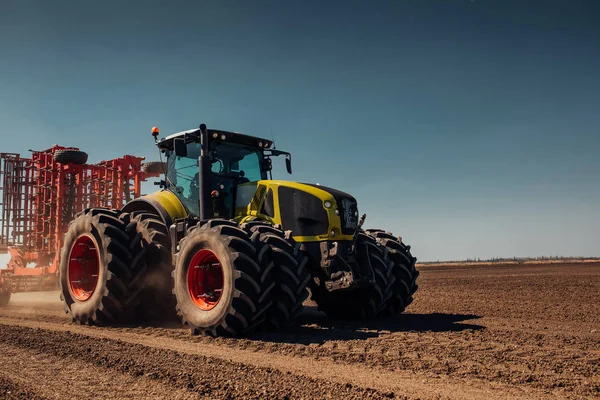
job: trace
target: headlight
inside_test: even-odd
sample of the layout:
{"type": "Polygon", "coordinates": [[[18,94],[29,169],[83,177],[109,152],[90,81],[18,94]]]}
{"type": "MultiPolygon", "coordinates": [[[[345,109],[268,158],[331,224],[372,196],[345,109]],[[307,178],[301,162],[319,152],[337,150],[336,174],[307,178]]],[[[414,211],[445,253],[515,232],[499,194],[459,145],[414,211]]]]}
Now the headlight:
{"type": "Polygon", "coordinates": [[[324,203],[324,207],[326,208],[330,208],[332,205],[333,204],[329,201],[325,201],[324,203]]]}

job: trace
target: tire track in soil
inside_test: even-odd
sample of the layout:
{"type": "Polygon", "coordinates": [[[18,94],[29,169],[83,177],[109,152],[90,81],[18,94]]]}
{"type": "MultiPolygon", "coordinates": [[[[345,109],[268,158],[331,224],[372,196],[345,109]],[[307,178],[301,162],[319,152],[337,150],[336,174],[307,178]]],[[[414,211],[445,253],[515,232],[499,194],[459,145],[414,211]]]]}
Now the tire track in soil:
{"type": "Polygon", "coordinates": [[[6,377],[7,373],[4,371],[0,370],[0,398],[7,400],[20,400],[24,399],[33,400],[50,400],[39,395],[25,382],[17,376],[6,377]]]}
{"type": "Polygon", "coordinates": [[[168,341],[177,352],[202,354],[205,349],[217,349],[217,358],[242,352],[241,363],[253,363],[244,355],[253,353],[261,367],[261,360],[278,359],[291,365],[279,368],[299,376],[325,377],[332,381],[353,383],[362,386],[390,388],[383,377],[376,379],[377,385],[369,385],[371,377],[340,376],[345,364],[373,374],[388,373],[398,380],[395,392],[422,398],[447,397],[469,398],[462,388],[475,388],[476,398],[489,397],[507,398],[507,394],[529,398],[595,398],[600,396],[600,263],[584,265],[505,266],[422,268],[421,273],[421,290],[408,312],[397,320],[360,324],[332,323],[325,318],[313,315],[309,316],[302,327],[287,332],[273,333],[238,339],[190,337],[188,330],[147,327],[90,328],[73,325],[58,301],[27,301],[29,294],[0,310],[0,320],[32,327],[46,323],[48,329],[77,332],[104,338],[118,337],[122,334],[139,345],[140,337],[150,343],[168,341]],[[326,369],[313,372],[300,368],[297,364],[326,369]],[[342,369],[332,374],[326,366],[331,364],[342,369]],[[495,389],[486,395],[482,395],[487,388],[495,389]]]}
{"type": "MultiPolygon", "coordinates": [[[[0,329],[0,342],[4,347],[14,346],[23,351],[50,354],[51,358],[60,358],[67,362],[74,361],[74,367],[82,362],[108,370],[110,374],[126,374],[133,378],[146,377],[163,384],[186,390],[202,397],[217,398],[267,398],[280,399],[303,398],[384,399],[398,397],[390,392],[383,392],[373,389],[356,387],[349,383],[343,384],[307,377],[302,377],[270,368],[263,368],[206,356],[186,354],[161,348],[145,346],[123,340],[122,334],[115,338],[96,338],[77,333],[18,326],[10,326],[1,324],[0,329]]],[[[119,391],[113,398],[118,399],[128,398],[119,391]]],[[[31,368],[30,364],[24,364],[21,368],[31,368]]],[[[97,390],[97,386],[92,386],[93,390],[97,390]]]]}
{"type": "MultiPolygon", "coordinates": [[[[314,322],[321,322],[318,315],[312,322],[312,329],[305,326],[290,332],[268,333],[249,338],[226,338],[190,337],[188,329],[144,328],[136,327],[102,328],[108,330],[132,333],[155,337],[165,337],[186,342],[207,345],[218,345],[236,351],[240,349],[264,352],[269,354],[282,354],[320,360],[326,359],[349,365],[358,364],[396,373],[401,370],[406,374],[411,372],[410,381],[418,376],[424,380],[448,376],[458,379],[469,380],[472,384],[480,386],[492,382],[513,386],[527,387],[566,396],[572,395],[589,396],[599,392],[600,384],[600,348],[597,334],[588,333],[596,325],[579,324],[579,328],[587,325],[586,333],[569,331],[569,324],[558,324],[552,321],[542,321],[543,325],[550,325],[550,329],[537,330],[535,326],[529,329],[509,318],[482,318],[475,321],[487,329],[429,333],[409,332],[391,332],[371,331],[373,338],[366,334],[366,339],[348,340],[335,340],[350,335],[361,336],[352,331],[352,324],[338,325],[332,330],[324,329],[314,322]]],[[[60,322],[66,327],[73,327],[64,313],[44,316],[32,316],[29,311],[13,308],[8,313],[6,308],[1,314],[18,319],[48,322],[60,322]]],[[[424,316],[408,314],[402,317],[399,321],[414,319],[424,316]]],[[[534,320],[529,320],[526,324],[536,324],[534,320]]]]}
{"type": "Polygon", "coordinates": [[[39,350],[16,347],[3,343],[0,346],[3,368],[0,372],[0,393],[6,398],[62,400],[84,394],[88,397],[107,399],[168,399],[179,400],[195,399],[199,397],[183,389],[176,390],[145,376],[135,377],[103,368],[69,357],[59,357],[39,350]],[[6,389],[2,389],[3,381],[8,383],[6,389]]]}
{"type": "Polygon", "coordinates": [[[73,325],[61,325],[42,322],[13,320],[4,318],[0,320],[0,341],[9,340],[19,346],[35,348],[41,350],[50,348],[59,350],[58,356],[76,357],[124,372],[151,376],[168,381],[178,387],[199,388],[199,393],[226,397],[232,394],[274,398],[387,398],[454,399],[477,399],[493,397],[506,399],[519,398],[553,398],[543,392],[527,388],[518,388],[492,382],[478,382],[450,379],[446,377],[436,379],[407,371],[386,371],[374,368],[367,368],[362,364],[355,365],[341,364],[330,360],[275,354],[265,354],[257,350],[232,349],[228,347],[206,343],[198,343],[110,329],[73,325]],[[214,365],[220,371],[226,371],[224,381],[205,383],[214,379],[214,374],[198,370],[197,365],[214,365]],[[93,350],[81,350],[91,346],[93,350]],[[225,391],[220,387],[225,384],[225,391]]]}
{"type": "MultiPolygon", "coordinates": [[[[252,349],[270,353],[280,353],[312,358],[325,358],[349,364],[360,363],[390,371],[396,371],[400,369],[423,373],[426,377],[434,377],[440,374],[502,382],[513,385],[523,385],[550,390],[575,390],[582,394],[597,392],[600,381],[589,378],[600,375],[600,348],[597,333],[592,333],[597,324],[578,323],[579,328],[585,327],[585,333],[575,331],[572,324],[543,320],[530,320],[517,323],[514,319],[485,317],[475,321],[486,330],[473,331],[466,329],[461,332],[440,332],[424,335],[413,332],[396,332],[385,334],[375,330],[369,338],[357,340],[335,340],[352,334],[359,336],[356,332],[352,333],[352,323],[345,327],[341,324],[332,330],[319,327],[317,322],[326,323],[320,315],[314,315],[306,318],[311,327],[305,326],[290,332],[266,333],[254,338],[222,338],[190,337],[188,329],[144,328],[135,327],[107,328],[160,337],[166,337],[195,343],[218,344],[233,349],[252,349]],[[562,371],[569,371],[568,376],[562,371]]],[[[59,322],[72,327],[63,311],[56,311],[56,306],[40,304],[35,310],[14,305],[1,311],[0,315],[10,318],[48,322],[59,322]]],[[[408,313],[401,317],[397,325],[404,321],[423,317],[408,313]]]]}

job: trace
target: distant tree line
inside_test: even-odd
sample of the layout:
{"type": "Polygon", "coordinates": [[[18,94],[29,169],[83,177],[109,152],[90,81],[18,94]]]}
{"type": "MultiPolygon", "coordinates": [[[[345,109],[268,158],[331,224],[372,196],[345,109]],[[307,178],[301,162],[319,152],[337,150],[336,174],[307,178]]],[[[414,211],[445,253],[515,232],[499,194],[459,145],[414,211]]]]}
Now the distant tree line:
{"type": "Polygon", "coordinates": [[[423,261],[419,263],[422,264],[452,263],[504,263],[508,262],[515,263],[522,263],[530,261],[573,261],[596,260],[600,260],[600,257],[567,256],[539,256],[537,257],[505,257],[479,258],[468,258],[465,260],[439,261],[423,261]]]}

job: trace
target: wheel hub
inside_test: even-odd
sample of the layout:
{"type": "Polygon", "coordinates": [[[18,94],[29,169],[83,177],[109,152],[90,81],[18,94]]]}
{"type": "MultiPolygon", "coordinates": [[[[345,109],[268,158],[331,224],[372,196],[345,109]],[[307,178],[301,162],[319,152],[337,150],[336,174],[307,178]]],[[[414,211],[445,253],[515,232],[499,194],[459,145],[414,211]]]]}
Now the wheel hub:
{"type": "Polygon", "coordinates": [[[197,307],[205,311],[213,309],[219,303],[223,289],[223,275],[222,266],[216,255],[212,251],[205,249],[201,249],[193,256],[189,266],[187,279],[188,283],[188,289],[191,299],[197,307]]]}
{"type": "Polygon", "coordinates": [[[72,248],[68,264],[68,279],[71,292],[78,301],[86,301],[92,296],[97,286],[99,273],[99,253],[95,242],[89,235],[81,235],[75,242],[72,248]]]}

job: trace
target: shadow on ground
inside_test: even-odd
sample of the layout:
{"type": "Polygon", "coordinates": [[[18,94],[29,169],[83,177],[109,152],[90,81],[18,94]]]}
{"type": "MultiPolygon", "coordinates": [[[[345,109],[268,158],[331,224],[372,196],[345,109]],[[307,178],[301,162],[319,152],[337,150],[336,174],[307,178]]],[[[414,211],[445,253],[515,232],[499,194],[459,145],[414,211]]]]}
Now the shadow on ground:
{"type": "MultiPolygon", "coordinates": [[[[256,341],[310,345],[311,344],[322,344],[329,341],[340,341],[363,340],[397,332],[454,332],[485,329],[484,326],[464,322],[481,318],[481,316],[469,314],[450,314],[442,313],[420,314],[402,314],[398,316],[370,320],[354,321],[333,320],[324,313],[317,310],[316,306],[305,306],[303,311],[298,318],[297,323],[289,327],[274,331],[261,331],[250,334],[244,338],[256,341]]],[[[140,327],[170,329],[186,329],[179,319],[166,317],[138,324],[117,325],[123,327],[140,327]]]]}
{"type": "Polygon", "coordinates": [[[298,325],[276,332],[264,332],[253,334],[250,339],[266,341],[304,344],[323,343],[330,340],[362,340],[396,332],[455,332],[469,330],[479,330],[486,328],[482,326],[463,322],[481,318],[481,316],[468,314],[447,314],[443,313],[421,314],[403,314],[393,317],[363,321],[342,321],[329,319],[324,313],[317,311],[316,307],[305,306],[305,309],[299,318],[298,325]]]}

